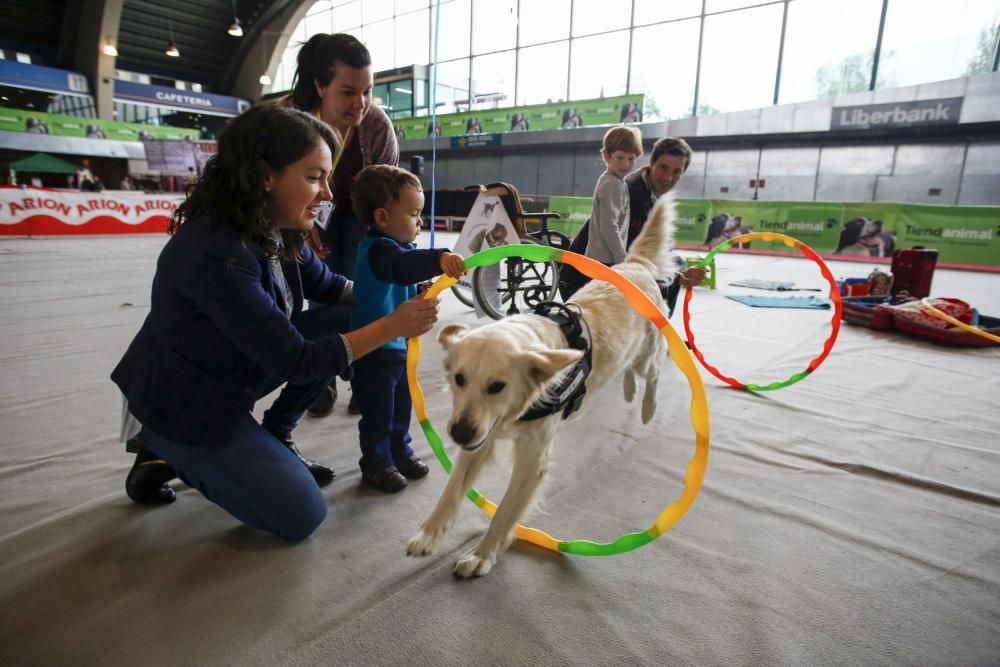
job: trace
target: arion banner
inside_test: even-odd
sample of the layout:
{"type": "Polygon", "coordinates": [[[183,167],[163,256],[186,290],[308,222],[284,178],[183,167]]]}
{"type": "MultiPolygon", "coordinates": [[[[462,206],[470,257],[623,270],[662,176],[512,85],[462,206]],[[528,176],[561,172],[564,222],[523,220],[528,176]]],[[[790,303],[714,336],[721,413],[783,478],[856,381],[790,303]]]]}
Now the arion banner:
{"type": "Polygon", "coordinates": [[[166,230],[170,216],[184,198],[184,194],[147,194],[139,192],[83,192],[27,187],[0,186],[0,235],[34,236],[49,235],[142,233],[161,233],[166,230]]]}

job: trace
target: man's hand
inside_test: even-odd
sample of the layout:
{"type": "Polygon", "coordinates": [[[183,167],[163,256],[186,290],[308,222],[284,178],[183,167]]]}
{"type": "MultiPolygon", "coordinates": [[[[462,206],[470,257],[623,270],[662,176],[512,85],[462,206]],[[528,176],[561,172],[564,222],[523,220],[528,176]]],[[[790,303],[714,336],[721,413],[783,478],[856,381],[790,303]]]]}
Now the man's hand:
{"type": "Polygon", "coordinates": [[[418,296],[404,302],[389,316],[396,331],[396,335],[406,338],[417,337],[429,331],[437,320],[440,302],[440,298],[426,299],[418,296]]]}
{"type": "Polygon", "coordinates": [[[440,257],[440,266],[443,273],[452,278],[458,279],[465,273],[464,260],[462,256],[449,252],[443,252],[440,257]]]}
{"type": "Polygon", "coordinates": [[[701,284],[706,275],[706,270],[696,267],[689,267],[680,273],[679,276],[680,283],[682,287],[693,287],[701,284]]]}

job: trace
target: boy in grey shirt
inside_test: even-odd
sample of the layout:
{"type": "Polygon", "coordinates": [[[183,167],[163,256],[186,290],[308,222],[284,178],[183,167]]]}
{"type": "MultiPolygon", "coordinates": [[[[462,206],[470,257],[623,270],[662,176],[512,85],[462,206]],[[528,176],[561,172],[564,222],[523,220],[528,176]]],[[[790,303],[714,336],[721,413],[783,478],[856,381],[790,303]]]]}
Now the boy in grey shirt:
{"type": "Polygon", "coordinates": [[[608,168],[597,181],[594,192],[589,238],[585,255],[610,266],[624,261],[626,254],[626,242],[629,223],[629,193],[624,178],[631,172],[637,158],[642,155],[641,132],[635,127],[617,126],[608,130],[603,139],[601,155],[608,168]]]}

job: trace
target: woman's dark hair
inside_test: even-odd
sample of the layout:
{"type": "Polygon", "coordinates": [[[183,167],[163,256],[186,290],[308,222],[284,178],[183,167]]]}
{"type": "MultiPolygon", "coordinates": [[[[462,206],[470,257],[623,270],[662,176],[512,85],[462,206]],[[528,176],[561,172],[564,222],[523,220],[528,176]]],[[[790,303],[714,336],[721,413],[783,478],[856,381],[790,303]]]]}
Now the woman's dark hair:
{"type": "Polygon", "coordinates": [[[343,33],[329,34],[321,33],[313,36],[301,47],[297,59],[297,67],[293,78],[292,103],[296,108],[308,111],[313,111],[319,108],[321,100],[316,90],[316,82],[322,87],[327,86],[335,77],[337,63],[360,69],[371,65],[371,57],[367,48],[354,36],[343,33]]]}
{"type": "MultiPolygon", "coordinates": [[[[267,195],[264,184],[269,173],[279,172],[304,157],[322,143],[327,144],[332,154],[336,154],[340,141],[336,133],[324,123],[304,112],[271,104],[263,104],[245,112],[230,122],[220,135],[217,153],[208,161],[200,178],[188,197],[172,214],[168,232],[173,234],[184,224],[195,221],[232,226],[244,240],[252,240],[262,245],[269,256],[277,255],[277,248],[272,236],[274,225],[267,212],[267,195]]],[[[284,248],[280,255],[285,259],[298,258],[307,233],[282,229],[284,248]]]]}

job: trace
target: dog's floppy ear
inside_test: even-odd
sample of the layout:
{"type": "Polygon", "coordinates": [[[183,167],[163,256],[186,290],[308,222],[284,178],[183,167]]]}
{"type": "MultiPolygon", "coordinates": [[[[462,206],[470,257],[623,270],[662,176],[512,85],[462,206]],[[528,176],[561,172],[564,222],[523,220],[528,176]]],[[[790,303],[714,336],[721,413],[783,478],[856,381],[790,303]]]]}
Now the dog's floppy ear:
{"type": "Polygon", "coordinates": [[[725,216],[723,213],[712,218],[712,220],[708,227],[707,234],[704,244],[706,245],[714,238],[720,235],[725,226],[725,216]]]}
{"type": "Polygon", "coordinates": [[[855,218],[845,223],[840,235],[839,244],[839,249],[852,245],[857,242],[864,225],[864,220],[860,218],[855,218]]]}
{"type": "Polygon", "coordinates": [[[446,351],[452,343],[462,338],[468,330],[468,327],[462,324],[448,324],[439,331],[437,339],[446,351]]]}
{"type": "Polygon", "coordinates": [[[582,350],[568,349],[551,349],[542,351],[530,352],[524,355],[528,363],[528,375],[534,382],[544,383],[561,370],[577,362],[583,355],[582,350]]]}

